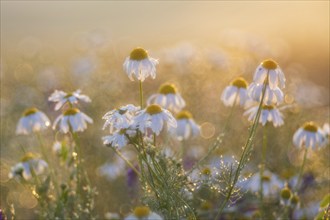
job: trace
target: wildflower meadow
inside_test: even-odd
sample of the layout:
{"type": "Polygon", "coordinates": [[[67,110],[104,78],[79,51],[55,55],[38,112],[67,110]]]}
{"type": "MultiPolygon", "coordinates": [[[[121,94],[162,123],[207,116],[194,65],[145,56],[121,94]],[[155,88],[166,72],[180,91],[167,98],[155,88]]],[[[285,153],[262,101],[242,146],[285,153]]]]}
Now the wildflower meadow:
{"type": "Polygon", "coordinates": [[[330,219],[330,149],[329,102],[329,20],[323,19],[324,8],[329,7],[329,2],[254,2],[125,2],[83,2],[31,2],[1,2],[1,23],[7,25],[3,30],[1,57],[1,188],[0,220],[51,219],[161,220],[174,219],[180,220],[279,219],[308,219],[323,220],[330,219]],[[283,16],[276,21],[283,30],[283,37],[280,32],[243,30],[247,27],[243,21],[251,19],[260,27],[275,21],[260,17],[250,18],[255,5],[266,10],[288,7],[286,11],[279,11],[283,16]],[[229,27],[217,31],[222,33],[207,41],[208,36],[216,33],[211,24],[219,22],[211,19],[203,26],[198,19],[209,19],[208,15],[220,16],[219,11],[224,13],[222,19],[234,22],[229,27]],[[302,27],[317,31],[327,31],[326,40],[309,32],[310,38],[297,35],[285,38],[284,31],[300,32],[299,22],[304,20],[302,27]],[[100,28],[92,17],[104,19],[106,7],[112,8],[112,25],[100,28]],[[242,16],[225,14],[232,7],[240,8],[243,3],[242,16]],[[83,27],[84,32],[75,33],[71,39],[59,40],[72,35],[67,29],[83,27]],[[28,21],[35,21],[35,27],[14,32],[19,25],[29,25],[28,21]],[[45,35],[58,28],[64,32],[56,37],[45,35]],[[320,44],[325,51],[309,51],[308,44],[316,47],[320,44]],[[64,22],[50,10],[52,6],[54,11],[63,12],[64,22]],[[301,19],[297,24],[289,17],[292,13],[301,19]],[[177,16],[191,11],[190,20],[177,16]],[[314,21],[325,25],[320,28],[312,25],[314,21]],[[168,17],[172,13],[175,18],[165,17],[163,13],[168,9],[168,17]],[[304,10],[315,14],[312,20],[304,10]],[[235,24],[241,29],[232,31],[235,24]],[[90,17],[90,24],[85,17],[87,13],[90,17]],[[313,36],[321,39],[311,42],[313,36]],[[301,7],[301,15],[295,7],[301,7]],[[87,29],[81,24],[93,26],[87,29]],[[306,62],[311,58],[316,62],[306,62]]]}

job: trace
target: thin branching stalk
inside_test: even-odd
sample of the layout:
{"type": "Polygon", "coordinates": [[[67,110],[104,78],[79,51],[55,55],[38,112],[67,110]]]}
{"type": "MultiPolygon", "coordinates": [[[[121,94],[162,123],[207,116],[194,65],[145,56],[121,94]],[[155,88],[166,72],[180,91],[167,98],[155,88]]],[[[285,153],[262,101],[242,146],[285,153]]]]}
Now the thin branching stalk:
{"type": "Polygon", "coordinates": [[[295,188],[296,191],[298,191],[302,176],[304,168],[306,163],[307,157],[308,148],[306,147],[305,147],[303,159],[303,161],[299,171],[297,182],[295,188]]]}
{"type": "Polygon", "coordinates": [[[39,143],[40,149],[41,152],[43,157],[49,166],[50,174],[54,184],[55,191],[58,197],[60,196],[59,187],[56,176],[55,176],[53,167],[52,166],[47,156],[46,152],[44,148],[44,144],[41,136],[39,132],[35,132],[36,136],[39,143]]]}
{"type": "Polygon", "coordinates": [[[245,145],[237,168],[235,172],[234,178],[229,187],[229,190],[225,199],[220,206],[216,216],[214,220],[217,220],[221,214],[224,208],[227,204],[229,201],[232,194],[234,188],[237,182],[241,172],[245,165],[249,157],[249,155],[253,147],[253,142],[259,122],[260,117],[263,103],[265,95],[268,79],[268,73],[267,76],[265,80],[264,79],[262,94],[261,100],[259,104],[258,110],[256,116],[252,125],[245,145]]]}
{"type": "Polygon", "coordinates": [[[192,172],[204,162],[213,152],[215,150],[219,147],[222,141],[222,137],[223,137],[227,130],[233,115],[236,106],[236,102],[238,97],[238,93],[237,95],[236,93],[233,106],[231,107],[229,115],[226,120],[222,131],[217,137],[215,141],[212,146],[213,147],[209,147],[209,149],[207,153],[197,162],[194,165],[187,173],[188,176],[191,172],[192,172]]]}

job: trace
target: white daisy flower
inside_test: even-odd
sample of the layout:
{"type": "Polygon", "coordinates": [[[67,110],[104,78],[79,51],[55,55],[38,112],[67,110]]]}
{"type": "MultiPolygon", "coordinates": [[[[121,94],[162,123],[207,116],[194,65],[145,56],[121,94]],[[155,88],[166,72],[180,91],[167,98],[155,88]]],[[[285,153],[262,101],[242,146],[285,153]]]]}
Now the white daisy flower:
{"type": "Polygon", "coordinates": [[[11,168],[11,172],[9,174],[9,178],[15,178],[19,179],[23,178],[25,180],[30,180],[32,177],[32,172],[33,172],[37,175],[43,174],[48,167],[48,164],[43,160],[36,157],[37,156],[31,153],[27,153],[21,160],[21,162],[16,164],[16,165],[11,168]]]}
{"type": "Polygon", "coordinates": [[[135,208],[132,214],[128,215],[125,219],[126,220],[163,220],[163,218],[159,215],[151,211],[148,207],[144,206],[139,206],[135,208]]]}
{"type": "Polygon", "coordinates": [[[147,105],[153,104],[157,104],[164,108],[176,113],[178,112],[184,108],[186,104],[184,100],[181,96],[177,91],[177,88],[172,84],[163,84],[160,88],[158,93],[151,96],[149,98],[147,101],[147,105]]]}
{"type": "Polygon", "coordinates": [[[240,106],[244,106],[249,97],[248,98],[247,89],[248,85],[247,81],[243,78],[241,77],[239,77],[237,78],[231,82],[231,85],[227,86],[224,90],[221,96],[221,99],[225,106],[231,106],[235,105],[240,104],[240,106]],[[236,103],[235,101],[236,99],[236,103]]]}
{"type": "Polygon", "coordinates": [[[133,75],[137,80],[139,80],[143,82],[149,75],[153,79],[155,79],[156,75],[156,65],[158,64],[158,60],[157,60],[153,58],[149,57],[147,51],[142,48],[138,47],[133,50],[130,54],[130,56],[126,58],[124,63],[123,66],[124,70],[127,74],[130,79],[130,80],[134,81],[133,75]]]}
{"type": "Polygon", "coordinates": [[[146,109],[140,111],[140,112],[134,119],[133,127],[137,128],[138,129],[143,133],[147,133],[148,128],[149,129],[157,135],[159,135],[164,126],[165,122],[169,130],[172,127],[176,127],[177,123],[175,119],[169,111],[160,107],[160,106],[156,104],[151,104],[153,105],[149,105],[146,109]]]}
{"type": "Polygon", "coordinates": [[[104,164],[100,167],[97,169],[99,175],[104,176],[110,181],[117,179],[118,177],[123,175],[124,173],[125,175],[125,162],[121,159],[116,158],[113,162],[109,162],[104,164]]]}
{"type": "Polygon", "coordinates": [[[89,123],[93,123],[93,120],[88,116],[76,108],[71,108],[67,110],[64,113],[57,117],[53,125],[53,129],[57,128],[57,124],[59,124],[59,130],[64,133],[68,133],[72,128],[72,132],[81,132],[87,129],[87,122],[89,123]]]}
{"type": "Polygon", "coordinates": [[[62,91],[54,90],[56,91],[52,93],[48,99],[49,101],[53,102],[57,102],[56,106],[55,104],[55,109],[56,111],[60,109],[65,103],[70,103],[70,105],[78,103],[79,100],[86,102],[91,102],[91,100],[88,96],[80,94],[81,92],[81,90],[76,90],[76,91],[72,93],[67,93],[62,91]]]}
{"type": "MultiPolygon", "coordinates": [[[[262,108],[259,120],[259,124],[260,122],[264,127],[267,122],[273,122],[274,127],[276,127],[280,126],[284,124],[283,117],[282,113],[273,105],[262,105],[262,108]]],[[[249,121],[254,121],[255,118],[257,114],[259,106],[255,106],[244,112],[244,115],[249,115],[248,118],[249,121]]]]}
{"type": "Polygon", "coordinates": [[[323,131],[325,135],[329,136],[330,134],[330,128],[329,123],[325,123],[323,126],[323,131]]]}
{"type": "Polygon", "coordinates": [[[128,105],[124,106],[123,106],[118,109],[115,109],[106,113],[106,114],[101,118],[106,120],[105,125],[104,123],[103,129],[104,129],[109,126],[110,130],[110,133],[112,133],[116,130],[126,129],[127,128],[131,125],[133,116],[135,116],[136,112],[141,108],[135,106],[131,104],[128,105]]]}
{"type": "Polygon", "coordinates": [[[104,145],[108,145],[112,147],[119,148],[119,149],[129,144],[129,140],[127,136],[127,135],[132,136],[136,135],[136,131],[132,130],[121,129],[120,131],[117,131],[110,135],[106,136],[102,138],[104,142],[103,143],[104,145]]]}
{"type": "Polygon", "coordinates": [[[26,110],[25,111],[19,121],[16,130],[16,134],[22,134],[26,135],[31,133],[33,132],[37,132],[43,130],[44,130],[50,125],[50,121],[47,116],[36,108],[30,108],[26,110]]]}
{"type": "MultiPolygon", "coordinates": [[[[263,195],[267,197],[273,195],[277,195],[279,191],[284,185],[284,184],[277,175],[267,170],[265,170],[262,177],[263,181],[263,195]]],[[[242,184],[242,187],[253,192],[259,192],[261,180],[260,179],[260,172],[256,172],[249,180],[248,178],[247,182],[242,184]]]]}
{"type": "Polygon", "coordinates": [[[324,134],[322,130],[313,122],[306,122],[305,124],[296,131],[293,137],[293,142],[295,146],[300,148],[303,147],[315,149],[318,147],[320,147],[324,146],[325,141],[324,140],[324,134]]]}
{"type": "Polygon", "coordinates": [[[277,87],[284,88],[285,86],[285,82],[286,80],[283,72],[279,66],[276,62],[270,59],[266,60],[264,60],[257,68],[255,72],[253,80],[257,83],[259,84],[263,84],[268,74],[268,81],[267,83],[271,89],[275,89],[277,87]]]}
{"type": "Polygon", "coordinates": [[[182,140],[186,140],[190,138],[191,137],[195,137],[199,135],[200,133],[200,129],[199,125],[197,125],[193,119],[192,115],[190,112],[186,111],[182,111],[176,116],[177,122],[177,127],[170,130],[171,134],[181,141],[182,140]]]}
{"type": "MultiPolygon", "coordinates": [[[[265,95],[264,98],[263,103],[268,104],[266,105],[274,104],[278,104],[282,103],[284,99],[284,95],[280,88],[276,87],[273,89],[271,89],[269,85],[266,85],[265,95]]],[[[263,89],[264,85],[253,82],[249,85],[248,89],[248,93],[251,99],[255,100],[255,101],[259,102],[261,101],[263,89]]]]}

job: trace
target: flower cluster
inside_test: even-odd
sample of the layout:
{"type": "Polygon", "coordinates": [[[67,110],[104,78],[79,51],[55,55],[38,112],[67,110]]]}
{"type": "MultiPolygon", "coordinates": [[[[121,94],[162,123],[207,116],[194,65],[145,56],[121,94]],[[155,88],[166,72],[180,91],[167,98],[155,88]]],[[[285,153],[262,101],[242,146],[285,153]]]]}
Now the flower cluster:
{"type": "Polygon", "coordinates": [[[276,106],[282,103],[284,99],[284,95],[281,89],[285,87],[285,80],[284,73],[275,61],[269,59],[263,61],[257,68],[254,74],[253,82],[249,85],[245,79],[241,77],[234,79],[229,86],[226,87],[221,96],[221,99],[225,106],[233,106],[239,104],[243,107],[250,108],[243,114],[248,116],[248,120],[251,121],[255,120],[260,106],[256,105],[262,101],[261,115],[259,121],[264,127],[267,122],[273,122],[274,127],[284,125],[283,116],[278,107],[276,106]]]}
{"type": "Polygon", "coordinates": [[[55,108],[56,111],[62,108],[62,114],[58,116],[55,120],[53,125],[53,129],[56,129],[57,126],[59,126],[59,130],[63,133],[74,132],[80,132],[84,131],[87,127],[87,123],[93,123],[93,120],[88,116],[77,108],[73,107],[73,105],[78,103],[79,100],[86,102],[90,102],[91,101],[89,97],[85,95],[82,95],[80,90],[70,93],[65,92],[56,90],[53,94],[51,94],[48,100],[56,103],[55,108]]]}

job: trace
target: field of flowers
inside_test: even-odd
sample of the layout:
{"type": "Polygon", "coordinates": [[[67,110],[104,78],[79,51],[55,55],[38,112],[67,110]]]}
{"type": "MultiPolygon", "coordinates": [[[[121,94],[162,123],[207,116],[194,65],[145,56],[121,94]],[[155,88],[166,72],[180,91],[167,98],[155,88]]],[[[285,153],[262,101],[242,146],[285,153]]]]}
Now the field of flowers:
{"type": "MultiPolygon", "coordinates": [[[[25,37],[10,50],[1,50],[1,163],[0,188],[1,192],[0,219],[157,219],[330,219],[330,171],[329,84],[319,85],[309,79],[305,66],[286,54],[282,44],[271,45],[243,32],[226,32],[226,36],[220,44],[179,42],[165,46],[156,44],[146,47],[139,43],[135,45],[125,39],[110,42],[104,30],[94,29],[77,36],[59,48],[32,37],[25,37]]],[[[325,73],[314,74],[323,81],[329,81],[329,62],[325,73]]]]}

